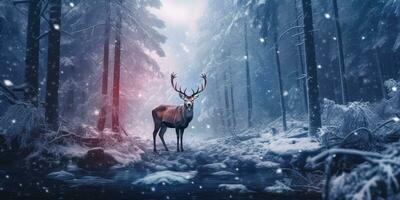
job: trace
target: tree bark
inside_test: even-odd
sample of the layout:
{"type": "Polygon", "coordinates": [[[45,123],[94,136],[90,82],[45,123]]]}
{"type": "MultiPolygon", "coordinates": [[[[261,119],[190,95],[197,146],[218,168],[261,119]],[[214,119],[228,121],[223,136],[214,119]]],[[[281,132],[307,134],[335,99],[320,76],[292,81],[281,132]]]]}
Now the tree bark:
{"type": "Polygon", "coordinates": [[[234,93],[233,82],[232,71],[232,67],[233,66],[229,65],[229,72],[230,78],[229,76],[230,84],[230,93],[231,107],[232,123],[233,131],[236,131],[236,123],[235,108],[234,93]]]}
{"type": "Polygon", "coordinates": [[[338,11],[337,0],[332,0],[334,14],[335,20],[335,24],[337,40],[339,59],[339,64],[341,85],[342,95],[342,104],[347,104],[348,100],[347,84],[346,79],[346,72],[344,59],[343,46],[342,35],[339,17],[338,11]]]}
{"type": "Polygon", "coordinates": [[[252,94],[251,89],[250,70],[249,62],[248,49],[248,41],[247,36],[248,38],[247,27],[247,22],[244,22],[244,36],[245,48],[245,52],[246,76],[246,85],[247,93],[248,111],[248,127],[252,127],[252,105],[252,94]]]}
{"type": "Polygon", "coordinates": [[[105,0],[105,8],[107,16],[106,19],[105,29],[104,36],[105,36],[104,43],[103,62],[102,83],[102,103],[98,121],[97,126],[97,127],[99,131],[103,131],[105,127],[107,111],[107,107],[108,79],[109,57],[109,50],[110,28],[110,0],[105,0]]]}
{"type": "Polygon", "coordinates": [[[51,128],[55,128],[58,126],[59,108],[58,89],[59,91],[59,79],[60,73],[59,69],[60,65],[60,41],[61,19],[60,20],[61,12],[61,0],[50,0],[49,3],[49,23],[48,46],[48,57],[47,76],[45,106],[45,111],[46,121],[51,128]]]}
{"type": "MultiPolygon", "coordinates": [[[[219,107],[218,111],[220,115],[219,118],[221,119],[222,129],[223,127],[223,131],[226,135],[227,129],[225,122],[226,117],[225,114],[224,109],[222,104],[221,104],[217,106],[219,107]]],[[[216,86],[217,100],[218,98],[217,102],[221,103],[220,99],[222,99],[219,87],[217,86],[221,86],[220,85],[218,77],[216,80],[216,84],[217,88],[216,86]]]]}
{"type": "Polygon", "coordinates": [[[312,7],[311,0],[302,0],[303,12],[304,29],[305,45],[305,49],[307,72],[308,99],[308,107],[309,111],[308,115],[309,117],[309,135],[313,137],[316,136],[321,126],[320,106],[319,97],[319,89],[318,84],[317,69],[315,52],[314,35],[312,7]]]}
{"type": "Polygon", "coordinates": [[[385,99],[387,98],[386,90],[385,88],[383,75],[382,71],[382,67],[380,61],[379,54],[378,50],[375,50],[375,57],[377,66],[378,76],[380,84],[382,94],[382,98],[385,99]]]}
{"type": "Polygon", "coordinates": [[[31,102],[33,105],[38,106],[38,93],[39,83],[38,85],[39,80],[38,76],[39,60],[39,39],[38,39],[40,32],[40,19],[41,5],[40,0],[29,0],[28,22],[27,29],[26,56],[25,61],[26,65],[25,74],[25,82],[27,86],[25,90],[24,89],[24,94],[25,100],[31,102]]]}
{"type": "Polygon", "coordinates": [[[287,130],[286,113],[286,108],[284,96],[283,85],[282,77],[281,73],[281,69],[279,53],[278,40],[277,42],[276,34],[275,37],[275,43],[274,47],[275,53],[276,64],[278,76],[278,82],[280,94],[280,100],[281,108],[282,120],[283,130],[285,131],[287,130]]]}
{"type": "Polygon", "coordinates": [[[281,110],[282,118],[282,122],[283,130],[287,131],[286,112],[286,106],[284,97],[283,84],[280,61],[279,52],[279,47],[278,42],[279,44],[278,33],[278,5],[279,5],[276,1],[272,1],[269,3],[273,3],[272,8],[272,12],[275,12],[270,14],[272,18],[271,21],[271,33],[273,38],[274,46],[274,51],[276,64],[278,79],[278,83],[280,99],[281,110]]]}
{"type": "MultiPolygon", "coordinates": [[[[302,76],[306,73],[305,71],[303,50],[303,45],[300,45],[301,41],[302,43],[302,38],[298,29],[296,29],[297,31],[298,37],[297,35],[297,40],[298,46],[297,44],[298,60],[300,68],[300,73],[301,71],[302,76]]],[[[308,106],[307,91],[306,80],[304,77],[301,81],[303,95],[304,107],[305,113],[308,113],[308,106]]],[[[295,0],[295,4],[296,22],[296,26],[300,26],[299,20],[298,17],[299,13],[297,5],[297,0],[295,0]]]]}
{"type": "MultiPolygon", "coordinates": [[[[121,40],[122,18],[122,13],[121,9],[118,9],[117,16],[116,33],[115,44],[114,65],[113,89],[112,108],[112,130],[115,132],[119,132],[120,128],[119,119],[119,106],[120,100],[119,102],[120,92],[120,78],[121,56],[121,40]]],[[[122,0],[119,1],[119,2],[122,8],[122,0]]]]}
{"type": "Polygon", "coordinates": [[[223,71],[223,78],[224,82],[223,84],[224,88],[224,92],[225,108],[225,113],[227,113],[226,119],[227,121],[227,126],[230,131],[231,128],[231,118],[228,113],[230,113],[229,109],[230,109],[229,97],[229,93],[227,83],[228,85],[227,80],[226,73],[227,72],[223,71]]]}

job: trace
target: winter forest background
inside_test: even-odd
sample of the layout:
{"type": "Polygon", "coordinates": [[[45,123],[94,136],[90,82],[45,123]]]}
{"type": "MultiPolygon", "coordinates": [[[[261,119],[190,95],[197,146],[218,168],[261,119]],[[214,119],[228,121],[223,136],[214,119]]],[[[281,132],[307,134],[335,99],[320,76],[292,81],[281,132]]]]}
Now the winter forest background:
{"type": "MultiPolygon", "coordinates": [[[[126,195],[180,199],[190,196],[206,198],[206,191],[218,191],[218,198],[247,197],[261,198],[273,194],[277,198],[292,198],[294,194],[309,199],[370,199],[399,197],[400,157],[399,148],[400,122],[400,2],[396,0],[190,0],[32,0],[26,1],[0,0],[0,194],[11,195],[18,191],[18,197],[76,197],[73,191],[95,191],[99,187],[119,197],[126,195]],[[152,132],[154,127],[151,110],[161,104],[181,105],[182,101],[170,85],[170,75],[177,72],[179,85],[189,90],[201,84],[200,73],[207,74],[208,85],[194,104],[194,118],[184,134],[185,152],[160,152],[160,156],[152,153],[152,132]],[[25,184],[23,178],[24,168],[33,174],[28,182],[41,184],[25,184]],[[171,189],[164,185],[186,185],[180,190],[171,189]],[[74,186],[65,190],[64,185],[74,186]]],[[[166,139],[169,146],[175,146],[175,132],[168,129],[166,139]]]]}

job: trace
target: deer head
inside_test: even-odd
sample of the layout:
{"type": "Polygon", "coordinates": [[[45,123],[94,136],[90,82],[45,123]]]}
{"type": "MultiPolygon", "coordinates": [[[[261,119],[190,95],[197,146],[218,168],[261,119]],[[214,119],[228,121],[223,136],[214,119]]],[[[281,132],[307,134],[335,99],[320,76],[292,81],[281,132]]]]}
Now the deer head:
{"type": "Polygon", "coordinates": [[[198,97],[201,92],[203,92],[207,84],[207,78],[205,74],[201,74],[201,78],[205,81],[199,86],[198,86],[196,91],[192,89],[192,93],[190,96],[186,94],[186,88],[182,91],[181,87],[179,85],[179,90],[177,83],[174,83],[174,79],[177,77],[175,73],[172,73],[171,76],[171,84],[173,88],[176,92],[178,92],[180,98],[184,101],[184,105],[187,110],[190,111],[193,109],[194,100],[198,97]]]}

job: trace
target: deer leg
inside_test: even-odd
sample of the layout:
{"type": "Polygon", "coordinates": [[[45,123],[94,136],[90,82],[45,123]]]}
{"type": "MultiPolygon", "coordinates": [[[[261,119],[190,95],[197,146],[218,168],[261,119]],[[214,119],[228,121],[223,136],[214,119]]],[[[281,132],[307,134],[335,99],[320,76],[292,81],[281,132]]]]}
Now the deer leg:
{"type": "Polygon", "coordinates": [[[180,148],[182,152],[184,151],[183,146],[183,137],[184,129],[181,129],[180,132],[180,148]]]}
{"type": "Polygon", "coordinates": [[[164,135],[167,129],[167,127],[166,126],[162,126],[160,132],[159,131],[159,136],[164,146],[166,151],[169,151],[165,143],[164,139],[164,135]]]}
{"type": "Polygon", "coordinates": [[[179,147],[179,130],[177,127],[176,129],[177,143],[177,152],[181,151],[180,150],[179,147]]]}
{"type": "Polygon", "coordinates": [[[155,127],[153,133],[153,144],[154,148],[153,146],[153,151],[156,152],[157,151],[156,148],[156,137],[158,132],[160,128],[160,125],[159,124],[155,124],[155,127]]]}

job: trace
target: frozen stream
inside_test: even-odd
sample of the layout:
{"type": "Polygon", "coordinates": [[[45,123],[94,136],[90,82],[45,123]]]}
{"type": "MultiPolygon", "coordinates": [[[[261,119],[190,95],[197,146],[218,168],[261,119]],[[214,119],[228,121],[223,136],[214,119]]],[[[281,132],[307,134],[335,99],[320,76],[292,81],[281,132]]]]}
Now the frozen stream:
{"type": "Polygon", "coordinates": [[[105,199],[118,198],[165,199],[264,199],[319,199],[320,195],[315,192],[293,189],[287,186],[297,181],[290,171],[285,170],[285,157],[290,154],[318,148],[319,144],[306,138],[283,138],[267,135],[249,135],[239,141],[233,141],[227,138],[212,140],[187,147],[185,152],[164,151],[154,154],[150,145],[145,148],[140,161],[123,167],[115,166],[108,170],[102,171],[88,171],[80,168],[72,161],[46,172],[15,169],[11,170],[5,166],[0,172],[2,193],[7,190],[8,194],[2,195],[17,195],[40,198],[63,197],[67,199],[85,197],[89,200],[94,195],[105,199]]]}

